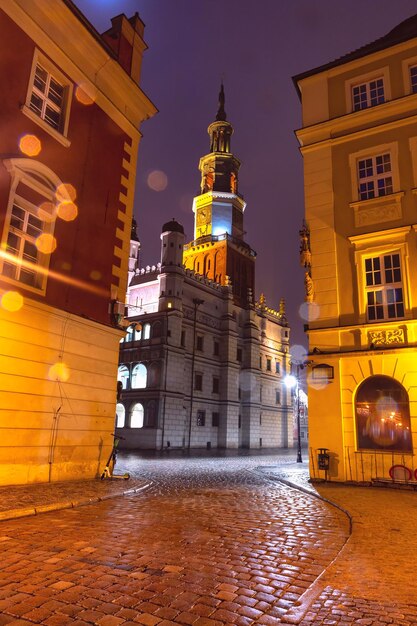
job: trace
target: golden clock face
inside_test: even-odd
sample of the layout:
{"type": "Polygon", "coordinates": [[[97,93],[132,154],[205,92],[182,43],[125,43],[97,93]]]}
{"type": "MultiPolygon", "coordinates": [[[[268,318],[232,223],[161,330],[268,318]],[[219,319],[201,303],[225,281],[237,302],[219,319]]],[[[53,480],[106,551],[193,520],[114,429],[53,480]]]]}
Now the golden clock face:
{"type": "Polygon", "coordinates": [[[210,209],[200,209],[197,214],[197,226],[203,225],[209,223],[211,218],[211,213],[210,209]]]}

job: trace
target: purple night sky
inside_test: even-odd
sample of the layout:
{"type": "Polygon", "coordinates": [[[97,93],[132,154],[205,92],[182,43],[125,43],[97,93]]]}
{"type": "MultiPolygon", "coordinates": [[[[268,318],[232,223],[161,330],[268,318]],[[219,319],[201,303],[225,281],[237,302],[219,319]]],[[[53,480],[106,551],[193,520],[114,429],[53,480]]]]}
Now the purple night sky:
{"type": "Polygon", "coordinates": [[[135,210],[142,249],[141,266],[160,261],[160,233],[162,224],[174,217],[184,225],[187,241],[193,238],[192,198],[199,193],[200,175],[198,169],[199,157],[209,152],[208,126],[216,116],[220,81],[224,80],[228,120],[233,124],[232,152],[242,161],[238,188],[247,203],[245,214],[246,240],[257,253],[256,298],[264,291],[268,307],[278,308],[280,297],[286,298],[288,321],[292,329],[291,343],[307,344],[298,310],[304,296],[302,268],[298,264],[298,233],[304,213],[302,160],[293,131],[301,126],[301,106],[292,81],[292,76],[321,65],[384,35],[403,20],[417,12],[416,0],[237,0],[74,0],[100,33],[110,28],[110,18],[123,12],[129,17],[137,11],[145,24],[145,40],[149,47],[144,56],[141,87],[160,111],[155,117],[142,124],[143,139],[140,144],[135,210]],[[164,190],[156,191],[149,186],[163,182],[167,176],[164,190]]]}

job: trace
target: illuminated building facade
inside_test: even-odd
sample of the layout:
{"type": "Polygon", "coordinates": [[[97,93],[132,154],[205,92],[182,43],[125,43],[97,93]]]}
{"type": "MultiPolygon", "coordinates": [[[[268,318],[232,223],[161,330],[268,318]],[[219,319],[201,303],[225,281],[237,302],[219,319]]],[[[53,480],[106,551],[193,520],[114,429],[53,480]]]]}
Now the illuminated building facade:
{"type": "Polygon", "coordinates": [[[224,112],[224,95],[222,87],[217,120],[209,126],[210,153],[199,161],[202,177],[201,194],[194,199],[194,240],[186,244],[183,226],[174,220],[163,225],[161,237],[161,261],[156,266],[137,269],[138,241],[133,233],[127,300],[129,322],[133,323],[121,345],[119,376],[124,388],[117,408],[119,433],[125,437],[123,447],[156,449],[179,448],[228,448],[293,447],[291,394],[281,382],[288,369],[289,329],[282,300],[278,312],[268,307],[263,296],[255,303],[253,295],[255,254],[243,239],[243,197],[237,192],[239,161],[230,150],[230,140],[233,129],[224,112]]]}
{"type": "Polygon", "coordinates": [[[94,477],[102,468],[112,440],[116,400],[116,381],[119,339],[123,333],[117,326],[117,301],[123,301],[126,290],[135,175],[140,123],[156,111],[139,87],[141,58],[146,46],[143,40],[143,24],[137,15],[129,19],[122,15],[114,19],[110,30],[100,36],[70,0],[55,0],[53,9],[42,0],[0,0],[0,75],[4,89],[1,106],[0,211],[0,333],[1,337],[0,416],[0,485],[94,477]]]}
{"type": "Polygon", "coordinates": [[[306,298],[309,311],[309,429],[312,475],[324,477],[317,465],[317,449],[328,448],[330,456],[329,478],[340,481],[417,480],[414,458],[417,435],[417,320],[417,274],[413,270],[417,261],[417,122],[415,114],[417,99],[417,15],[399,25],[384,37],[326,65],[296,76],[294,80],[302,101],[303,125],[297,134],[304,160],[306,222],[302,231],[301,260],[306,270],[306,298]]]}

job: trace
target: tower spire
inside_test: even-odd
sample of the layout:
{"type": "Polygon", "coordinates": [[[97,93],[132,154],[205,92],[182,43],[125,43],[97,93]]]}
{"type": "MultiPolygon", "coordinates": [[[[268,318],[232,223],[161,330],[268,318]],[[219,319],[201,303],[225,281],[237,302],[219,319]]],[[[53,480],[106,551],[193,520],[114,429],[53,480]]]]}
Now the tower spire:
{"type": "Polygon", "coordinates": [[[224,86],[222,81],[219,96],[219,106],[218,111],[216,117],[216,121],[226,121],[227,117],[224,106],[225,104],[225,99],[224,86]]]}

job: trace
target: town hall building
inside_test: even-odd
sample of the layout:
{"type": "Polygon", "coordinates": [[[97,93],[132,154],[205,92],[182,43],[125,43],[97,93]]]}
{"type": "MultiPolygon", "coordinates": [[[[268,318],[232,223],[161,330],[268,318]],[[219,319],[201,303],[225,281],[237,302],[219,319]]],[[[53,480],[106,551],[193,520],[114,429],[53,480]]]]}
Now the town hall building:
{"type": "Polygon", "coordinates": [[[128,326],[126,337],[121,341],[119,375],[123,387],[117,406],[117,433],[124,437],[123,448],[157,449],[293,447],[293,414],[290,393],[283,384],[283,378],[289,370],[289,328],[282,298],[276,311],[267,305],[263,295],[255,301],[255,253],[244,239],[244,215],[246,204],[239,190],[239,161],[231,151],[232,126],[226,117],[224,90],[221,86],[217,119],[209,126],[210,152],[200,159],[201,193],[193,200],[194,240],[186,243],[183,226],[174,219],[162,226],[160,263],[142,269],[138,267],[139,242],[134,222],[132,229],[128,292],[126,301],[128,326]]]}

